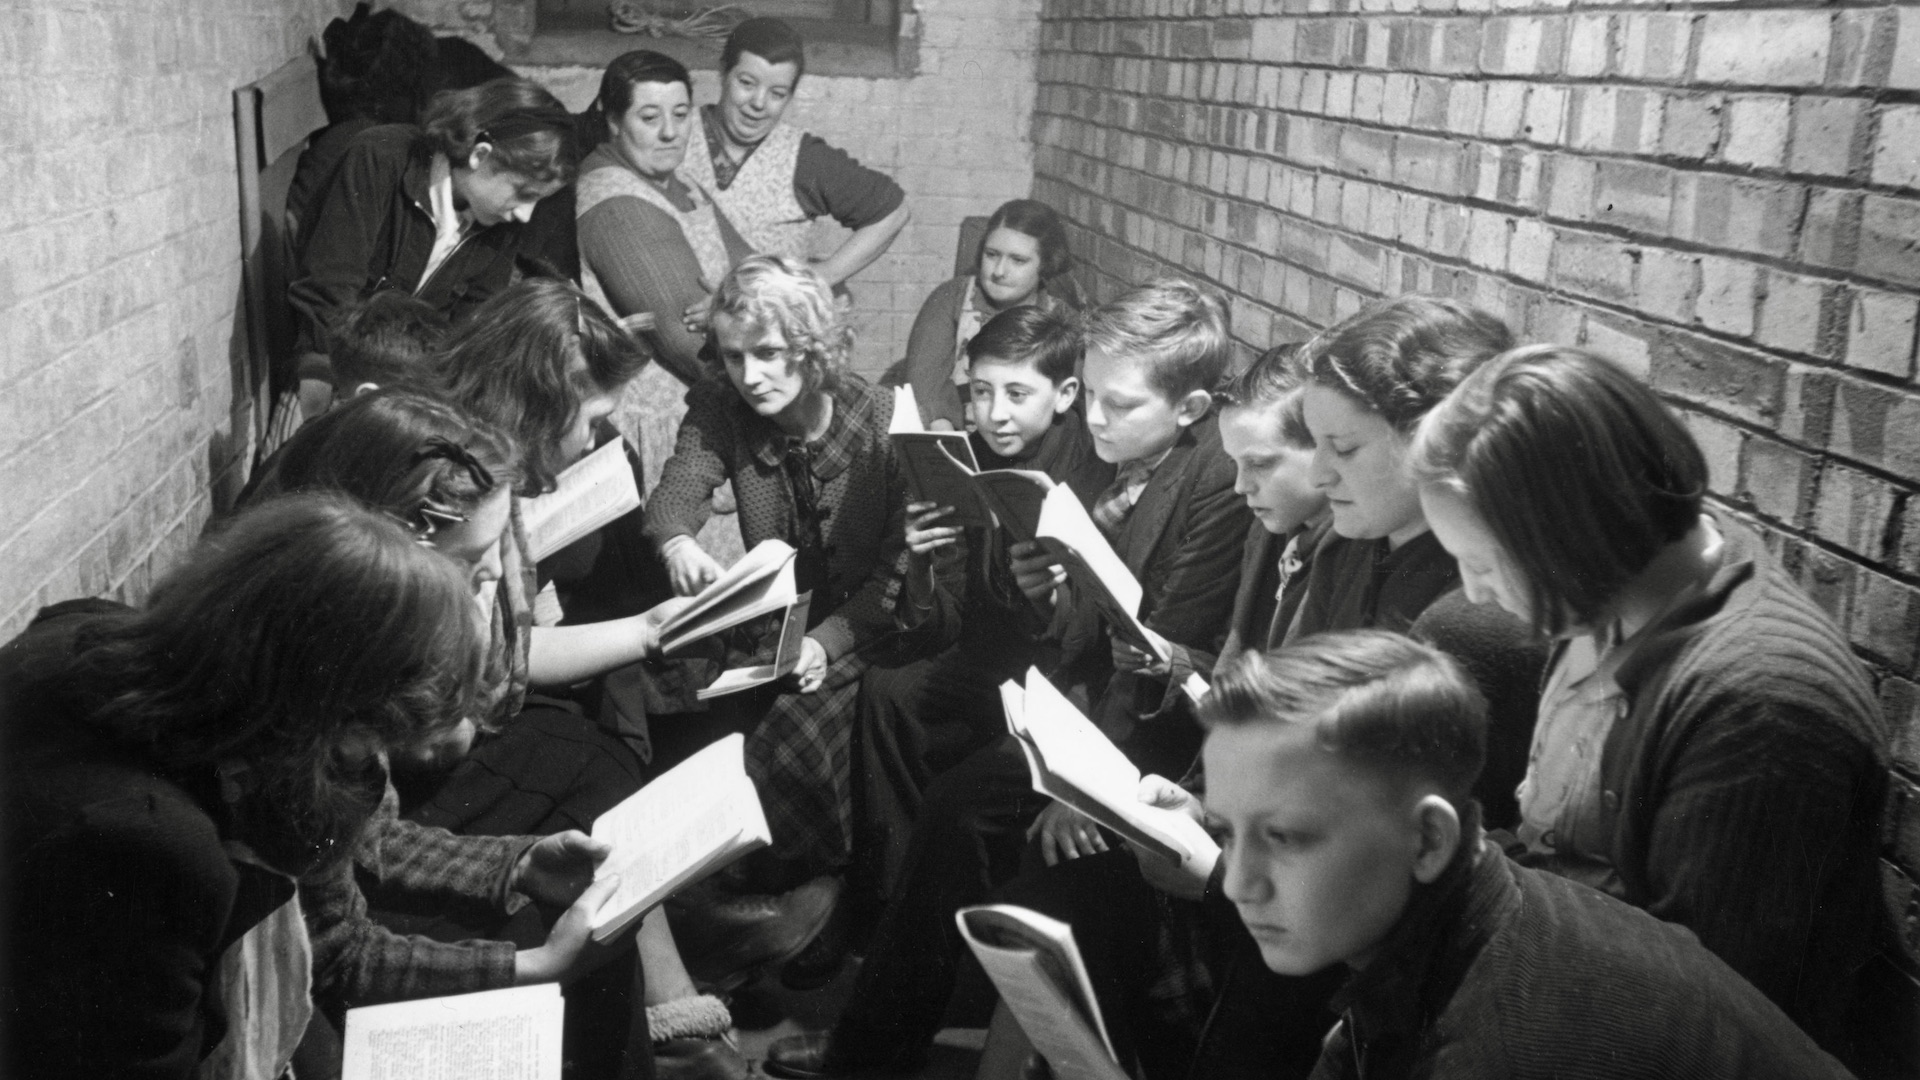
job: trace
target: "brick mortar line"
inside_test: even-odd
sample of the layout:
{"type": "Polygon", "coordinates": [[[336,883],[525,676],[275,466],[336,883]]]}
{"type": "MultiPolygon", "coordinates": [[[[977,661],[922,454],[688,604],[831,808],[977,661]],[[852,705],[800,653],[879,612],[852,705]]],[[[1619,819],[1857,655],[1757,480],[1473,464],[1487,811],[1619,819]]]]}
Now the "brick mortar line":
{"type": "MultiPolygon", "coordinates": [[[[1211,103],[1161,94],[1111,90],[1085,84],[1056,82],[1043,85],[1095,91],[1142,101],[1222,109],[1351,126],[1365,130],[1414,135],[1449,142],[1564,155],[1591,160],[1657,165],[1680,171],[1744,179],[1909,198],[1920,195],[1920,188],[1895,185],[1877,185],[1870,179],[1857,181],[1849,175],[1837,176],[1751,168],[1671,154],[1643,154],[1614,150],[1590,150],[1559,144],[1463,134],[1450,130],[1391,125],[1387,123],[1272,106],[1259,106],[1233,102],[1211,103]]],[[[1035,108],[1035,115],[1074,120],[1107,130],[1127,131],[1089,118],[1035,108]]],[[[1278,160],[1271,152],[1233,149],[1235,153],[1278,160]]],[[[1143,137],[1167,141],[1164,136],[1143,133],[1143,137]]],[[[1826,95],[1835,99],[1855,100],[1847,95],[1826,95]]],[[[1792,97],[1814,96],[1805,94],[1775,94],[1792,97]]],[[[1920,89],[1913,92],[1914,101],[1920,101],[1920,89]]]]}
{"type": "MultiPolygon", "coordinates": [[[[1354,234],[1340,226],[1321,227],[1442,266],[1505,282],[1541,296],[1604,315],[1625,316],[1660,330],[1672,330],[1775,360],[1857,380],[1868,385],[1920,396],[1920,388],[1891,381],[1896,378],[1830,361],[1801,359],[1802,354],[1783,353],[1730,337],[1701,325],[1684,325],[1519,277],[1508,271],[1479,267],[1456,257],[1354,234]]],[[[1824,460],[1832,460],[1903,489],[1920,491],[1920,478],[1907,477],[1824,446],[1816,446],[1732,414],[1662,391],[1662,396],[1683,410],[1704,415],[1824,460]]],[[[1349,291],[1375,297],[1385,295],[1281,256],[1233,245],[1267,262],[1292,268],[1349,291]]],[[[1069,217],[1075,225],[1134,254],[1190,273],[1182,263],[1069,217]]],[[[1306,325],[1316,325],[1310,317],[1275,307],[1264,300],[1213,281],[1216,288],[1306,325]]],[[[1101,201],[1116,202],[1111,196],[1102,196],[1067,179],[1048,175],[1047,180],[1101,201]]],[[[1194,231],[1164,218],[1128,207],[1128,211],[1160,221],[1184,231],[1194,231]]],[[[1285,211],[1274,211],[1297,221],[1311,221],[1285,211]]],[[[1892,576],[1913,576],[1920,586],[1920,576],[1899,572],[1892,576]]]]}
{"type": "MultiPolygon", "coordinates": [[[[1642,233],[1604,222],[1556,217],[1545,211],[1516,209],[1515,205],[1482,199],[1475,195],[1441,196],[1388,179],[1366,177],[1317,166],[1303,166],[1286,159],[1263,154],[1246,156],[1279,163],[1298,172],[1364,184],[1394,192],[1413,194],[1439,204],[1496,212],[1516,220],[1526,220],[1682,254],[1709,255],[1752,264],[1828,284],[1870,288],[1882,292],[1914,294],[1915,286],[1761,253],[1711,246],[1694,240],[1642,233]]],[[[1192,189],[1191,182],[1156,175],[1116,162],[1092,157],[1074,148],[1046,142],[1048,148],[1161,183],[1171,183],[1192,189]]],[[[1287,215],[1301,221],[1314,221],[1267,203],[1228,193],[1206,190],[1206,197],[1287,215]]],[[[1383,245],[1398,243],[1315,221],[1320,226],[1383,245]]],[[[1131,211],[1186,228],[1163,217],[1121,202],[1131,211]]],[[[1105,201],[1120,202],[1110,194],[1105,201]]]]}

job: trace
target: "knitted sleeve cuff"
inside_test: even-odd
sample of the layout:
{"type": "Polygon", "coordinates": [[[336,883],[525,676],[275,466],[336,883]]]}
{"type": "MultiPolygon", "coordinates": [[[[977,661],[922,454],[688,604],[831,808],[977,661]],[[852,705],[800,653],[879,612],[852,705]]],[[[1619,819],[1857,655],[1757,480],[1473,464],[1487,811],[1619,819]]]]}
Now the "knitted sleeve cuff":
{"type": "Polygon", "coordinates": [[[727,1005],[712,995],[696,995],[646,1007],[646,1016],[651,1040],[656,1043],[685,1038],[716,1038],[726,1035],[733,1025],[727,1005]]]}

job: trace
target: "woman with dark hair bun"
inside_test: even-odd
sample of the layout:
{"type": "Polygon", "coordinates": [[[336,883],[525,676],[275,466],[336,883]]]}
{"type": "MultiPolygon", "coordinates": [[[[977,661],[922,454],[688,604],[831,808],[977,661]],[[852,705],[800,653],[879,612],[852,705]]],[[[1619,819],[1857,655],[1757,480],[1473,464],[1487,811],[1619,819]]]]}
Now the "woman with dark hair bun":
{"type": "Polygon", "coordinates": [[[934,430],[966,430],[968,411],[967,343],[998,312],[1031,305],[1050,311],[1078,309],[1082,299],[1069,273],[1071,261],[1064,224],[1052,207],[1030,199],[1015,199],[1000,205],[989,219],[970,272],[938,285],[924,302],[911,329],[903,369],[903,381],[912,386],[924,423],[934,430]]]}
{"type": "Polygon", "coordinates": [[[332,321],[353,302],[388,288],[411,292],[457,324],[511,281],[525,225],[535,204],[572,180],[577,154],[574,119],[549,92],[524,78],[503,78],[469,89],[440,93],[424,113],[419,127],[390,123],[356,134],[303,229],[303,238],[288,298],[297,316],[302,406],[309,417],[323,410],[333,396],[327,337],[332,321]]]}
{"type": "Polygon", "coordinates": [[[1504,354],[1465,379],[1422,423],[1411,449],[1421,504],[1437,538],[1457,558],[1469,597],[1507,609],[1554,643],[1520,800],[1515,856],[1596,887],[1684,927],[1775,1002],[1825,1049],[1859,1063],[1846,1026],[1857,974],[1879,939],[1876,859],[1887,749],[1871,684],[1840,630],[1744,525],[1703,507],[1707,467],[1690,433],[1649,388],[1612,362],[1582,349],[1538,345],[1504,354]]]}
{"type": "Polygon", "coordinates": [[[5,716],[5,868],[11,891],[0,936],[10,966],[2,989],[9,1034],[4,1069],[9,1076],[278,1076],[306,1028],[309,945],[293,897],[296,877],[338,866],[379,801],[384,785],[383,754],[445,731],[473,712],[483,650],[463,575],[391,521],[338,497],[307,496],[279,501],[241,515],[212,536],[135,611],[103,601],[72,601],[46,609],[0,655],[0,716],[5,716]]]}

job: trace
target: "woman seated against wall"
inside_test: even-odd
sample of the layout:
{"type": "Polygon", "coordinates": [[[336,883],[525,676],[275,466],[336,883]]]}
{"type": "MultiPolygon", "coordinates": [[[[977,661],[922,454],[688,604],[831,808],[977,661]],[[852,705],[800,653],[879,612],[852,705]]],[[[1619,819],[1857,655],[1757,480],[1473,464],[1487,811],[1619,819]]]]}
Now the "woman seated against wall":
{"type": "Polygon", "coordinates": [[[302,406],[308,417],[325,409],[334,392],[327,337],[332,322],[346,307],[374,292],[395,288],[414,294],[458,324],[511,282],[525,227],[535,204],[571,181],[577,155],[574,120],[553,96],[529,80],[510,78],[436,96],[419,127],[399,124],[371,127],[355,136],[306,224],[288,297],[297,319],[302,406]]]}
{"type": "Polygon", "coordinates": [[[746,544],[780,538],[797,548],[799,587],[812,593],[799,668],[779,686],[720,698],[713,703],[716,726],[746,732],[748,769],[760,788],[774,840],[771,857],[758,860],[753,888],[775,892],[846,864],[850,848],[850,739],[860,676],[893,626],[892,603],[904,550],[904,490],[888,436],[893,398],[846,369],[853,336],[825,281],[815,271],[781,256],[753,256],[733,269],[715,294],[710,334],[728,379],[695,386],[675,450],[649,507],[646,529],[666,559],[676,593],[692,594],[719,575],[720,565],[695,540],[716,488],[731,484],[746,544]]]}
{"type": "Polygon", "coordinates": [[[684,389],[718,373],[700,358],[705,339],[688,325],[687,311],[704,305],[729,269],[752,251],[707,195],[679,173],[697,117],[692,112],[690,75],[681,63],[657,52],[639,50],[617,57],[606,69],[592,116],[605,126],[605,141],[583,159],[576,197],[583,289],[617,316],[647,315],[652,325],[639,332],[652,348],[661,369],[638,378],[616,411],[614,424],[638,444],[650,491],[672,449],[677,422],[684,414],[684,389]]]}
{"type": "Polygon", "coordinates": [[[987,321],[1002,311],[1031,304],[1049,310],[1078,308],[1082,300],[1068,272],[1071,262],[1064,226],[1056,212],[1041,202],[1019,198],[1001,205],[990,217],[971,272],[938,285],[923,304],[910,333],[901,381],[913,387],[923,423],[933,430],[967,430],[968,380],[966,345],[987,321]]]}
{"type": "Polygon", "coordinates": [[[162,1077],[280,1075],[308,1024],[309,945],[294,897],[294,879],[343,857],[382,797],[384,752],[436,736],[473,714],[482,649],[465,576],[391,520],[336,497],[301,496],[259,507],[226,524],[158,586],[144,611],[102,601],[74,601],[47,609],[0,656],[0,714],[5,716],[5,861],[10,901],[4,908],[6,1074],[17,1077],[120,1076],[162,1077]]]}
{"type": "Polygon", "coordinates": [[[1553,643],[1511,854],[1603,890],[1690,930],[1837,1057],[1852,1055],[1846,1024],[1857,974],[1879,940],[1879,896],[1876,859],[1887,749],[1871,684],[1840,630],[1742,523],[1701,505],[1709,477],[1700,451],[1688,431],[1651,390],[1615,364],[1581,349],[1539,346],[1507,353],[1471,376],[1424,422],[1413,450],[1423,507],[1438,539],[1457,557],[1470,597],[1508,609],[1553,643]]]}

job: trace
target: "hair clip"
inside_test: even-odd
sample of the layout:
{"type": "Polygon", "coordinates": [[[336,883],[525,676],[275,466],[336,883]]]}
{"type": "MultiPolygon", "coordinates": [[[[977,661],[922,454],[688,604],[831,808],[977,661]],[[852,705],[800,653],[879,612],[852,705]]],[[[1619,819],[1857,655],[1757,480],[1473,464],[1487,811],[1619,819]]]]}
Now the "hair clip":
{"type": "Polygon", "coordinates": [[[491,492],[496,482],[491,472],[465,447],[438,436],[431,436],[425,440],[422,448],[413,455],[411,465],[416,466],[433,459],[441,459],[464,468],[480,492],[491,492]]]}

